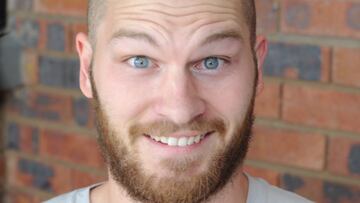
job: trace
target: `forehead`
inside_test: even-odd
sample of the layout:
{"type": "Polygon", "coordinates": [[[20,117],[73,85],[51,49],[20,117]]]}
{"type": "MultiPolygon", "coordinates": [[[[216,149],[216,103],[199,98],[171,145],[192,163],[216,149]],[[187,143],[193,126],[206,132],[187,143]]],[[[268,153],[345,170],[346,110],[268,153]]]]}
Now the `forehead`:
{"type": "Polygon", "coordinates": [[[139,6],[147,6],[145,5],[160,6],[167,7],[167,9],[182,9],[186,8],[190,9],[197,6],[212,6],[220,8],[240,8],[242,4],[240,3],[244,0],[107,0],[105,1],[109,4],[108,5],[114,6],[116,5],[120,7],[127,8],[139,6]]]}
{"type": "MultiPolygon", "coordinates": [[[[107,13],[118,15],[124,14],[123,15],[129,14],[132,12],[145,15],[150,14],[163,14],[163,17],[171,17],[179,19],[179,18],[183,19],[189,17],[199,16],[203,16],[207,14],[232,15],[235,17],[241,17],[242,11],[242,5],[240,0],[107,0],[107,13]]],[[[210,16],[206,16],[209,18],[210,16]]]]}
{"type": "MultiPolygon", "coordinates": [[[[182,35],[192,35],[203,28],[207,28],[209,30],[203,29],[207,31],[212,30],[211,25],[215,25],[220,28],[222,26],[231,29],[239,29],[239,32],[244,32],[241,28],[245,28],[246,23],[242,13],[242,6],[240,0],[107,0],[106,12],[102,23],[106,24],[107,30],[106,32],[113,33],[118,29],[125,27],[142,28],[139,26],[144,26],[144,28],[151,29],[164,37],[172,35],[175,33],[182,35]]],[[[242,33],[246,39],[246,33],[242,33]]]]}

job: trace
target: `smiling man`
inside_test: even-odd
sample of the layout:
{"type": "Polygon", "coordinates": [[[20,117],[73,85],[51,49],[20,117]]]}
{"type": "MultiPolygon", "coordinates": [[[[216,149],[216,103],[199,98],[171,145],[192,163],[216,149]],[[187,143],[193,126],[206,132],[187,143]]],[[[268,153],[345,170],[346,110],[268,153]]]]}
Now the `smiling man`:
{"type": "Polygon", "coordinates": [[[242,173],[242,164],[248,148],[252,128],[254,99],[262,88],[262,65],[267,52],[267,42],[263,37],[255,35],[255,9],[253,0],[90,0],[88,17],[89,35],[77,34],[76,42],[81,64],[80,71],[80,87],[86,97],[92,98],[96,112],[99,144],[108,167],[108,181],[68,193],[47,202],[52,203],[120,203],[136,202],[157,203],[194,203],[203,202],[230,203],[311,202],[296,195],[271,186],[264,181],[242,173]]]}

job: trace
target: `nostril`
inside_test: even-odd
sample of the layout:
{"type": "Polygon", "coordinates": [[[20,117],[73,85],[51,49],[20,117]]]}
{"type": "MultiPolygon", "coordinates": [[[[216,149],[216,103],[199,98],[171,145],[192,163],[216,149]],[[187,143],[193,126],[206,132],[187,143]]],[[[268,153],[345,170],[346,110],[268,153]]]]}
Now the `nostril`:
{"type": "Polygon", "coordinates": [[[161,95],[158,99],[154,105],[154,110],[156,114],[166,120],[169,120],[179,125],[189,123],[193,120],[195,120],[199,117],[204,116],[206,107],[205,101],[198,97],[198,95],[182,95],[184,96],[176,95],[165,94],[161,95]]]}

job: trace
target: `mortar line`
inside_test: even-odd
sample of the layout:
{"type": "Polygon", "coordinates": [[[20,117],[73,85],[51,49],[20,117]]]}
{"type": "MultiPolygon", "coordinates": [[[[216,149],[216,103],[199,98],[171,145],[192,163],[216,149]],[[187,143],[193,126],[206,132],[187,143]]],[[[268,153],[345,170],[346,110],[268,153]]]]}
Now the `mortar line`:
{"type": "Polygon", "coordinates": [[[71,23],[84,23],[84,25],[87,21],[86,14],[85,12],[83,16],[82,15],[78,15],[74,14],[75,15],[57,14],[35,13],[34,11],[33,11],[8,11],[8,15],[19,17],[24,19],[37,20],[41,20],[58,22],[71,23]]]}
{"type": "Polygon", "coordinates": [[[359,39],[355,38],[343,37],[321,36],[311,35],[312,36],[299,34],[283,33],[274,33],[272,34],[267,35],[267,38],[272,42],[280,42],[296,44],[305,44],[310,45],[327,46],[342,47],[355,48],[360,48],[360,46],[359,39]]]}
{"type": "Polygon", "coordinates": [[[5,121],[4,123],[7,124],[13,121],[14,122],[21,124],[27,125],[41,129],[49,130],[53,130],[65,133],[77,133],[78,136],[83,136],[90,137],[95,139],[97,135],[97,133],[95,129],[91,129],[77,126],[75,125],[71,125],[62,123],[45,121],[45,120],[29,118],[25,118],[21,116],[11,114],[8,114],[8,116],[5,121]],[[68,126],[65,129],[64,126],[68,126]]]}
{"type": "Polygon", "coordinates": [[[339,130],[329,129],[320,128],[311,126],[307,126],[302,124],[294,124],[279,120],[264,118],[258,118],[255,120],[255,124],[258,124],[267,126],[271,127],[272,126],[278,128],[284,129],[293,130],[306,133],[310,132],[315,133],[321,134],[328,137],[341,137],[353,139],[358,140],[360,139],[360,135],[359,133],[343,131],[339,130]]]}
{"type": "Polygon", "coordinates": [[[72,162],[60,159],[59,158],[46,155],[36,154],[29,154],[24,152],[11,150],[9,150],[5,152],[6,156],[9,156],[14,157],[18,159],[23,158],[38,162],[44,163],[45,164],[61,166],[71,169],[97,176],[105,176],[106,178],[107,173],[106,168],[100,168],[72,162]]]}
{"type": "Polygon", "coordinates": [[[350,86],[343,85],[339,84],[327,83],[319,81],[313,81],[297,80],[286,78],[269,76],[265,76],[264,79],[264,81],[268,81],[266,80],[272,81],[283,82],[284,84],[293,85],[297,85],[305,87],[315,87],[324,90],[334,90],[346,93],[357,94],[359,94],[360,96],[360,87],[350,86]]]}

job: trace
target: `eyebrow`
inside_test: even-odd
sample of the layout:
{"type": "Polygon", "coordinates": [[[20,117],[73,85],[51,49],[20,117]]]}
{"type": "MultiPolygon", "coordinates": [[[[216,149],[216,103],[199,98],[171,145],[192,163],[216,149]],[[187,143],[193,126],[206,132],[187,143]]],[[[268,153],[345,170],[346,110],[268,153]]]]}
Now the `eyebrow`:
{"type": "MultiPolygon", "coordinates": [[[[111,39],[125,38],[129,38],[143,40],[157,47],[159,47],[159,46],[155,39],[150,35],[144,32],[129,30],[123,29],[119,30],[113,34],[111,39]]],[[[213,34],[205,38],[200,44],[202,46],[207,44],[226,39],[233,39],[241,41],[243,41],[243,39],[242,35],[238,32],[234,30],[228,30],[213,34]]]]}
{"type": "Polygon", "coordinates": [[[234,30],[225,30],[211,35],[205,38],[205,39],[199,44],[204,45],[218,41],[219,41],[226,39],[234,39],[239,41],[243,41],[243,39],[242,35],[238,32],[234,30]]]}
{"type": "Polygon", "coordinates": [[[111,40],[115,39],[124,38],[130,38],[134,39],[143,40],[157,47],[159,46],[155,39],[150,35],[144,32],[135,31],[131,30],[121,29],[117,31],[112,35],[111,40]]]}

